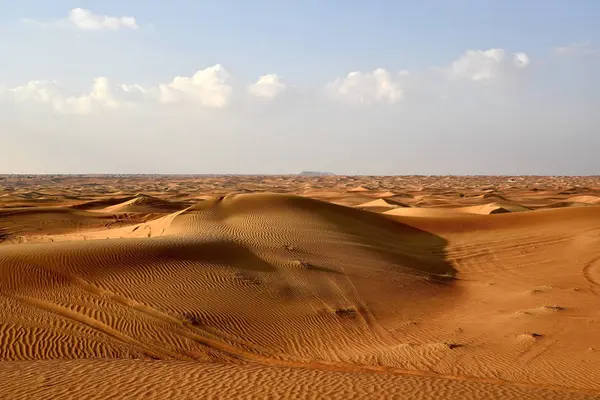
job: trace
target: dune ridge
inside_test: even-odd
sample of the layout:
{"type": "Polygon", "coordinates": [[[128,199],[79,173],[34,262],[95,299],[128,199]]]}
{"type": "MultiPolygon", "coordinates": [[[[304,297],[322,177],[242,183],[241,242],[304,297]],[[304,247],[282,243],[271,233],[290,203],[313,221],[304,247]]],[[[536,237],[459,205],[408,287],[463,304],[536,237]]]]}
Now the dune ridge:
{"type": "MultiPolygon", "coordinates": [[[[354,346],[359,353],[370,352],[369,341],[375,346],[385,343],[387,338],[379,332],[372,333],[369,325],[373,319],[356,292],[356,284],[348,280],[346,268],[356,257],[372,259],[376,254],[382,261],[372,263],[374,271],[362,271],[369,280],[373,274],[384,274],[415,286],[416,293],[430,291],[428,279],[448,273],[452,268],[426,251],[438,243],[428,243],[422,252],[415,246],[398,249],[389,236],[394,234],[398,239],[416,234],[407,228],[396,230],[396,223],[376,215],[308,199],[285,196],[259,195],[238,195],[199,204],[176,214],[162,236],[154,238],[77,241],[47,244],[30,244],[26,250],[19,246],[5,246],[2,250],[3,282],[0,287],[5,294],[34,290],[36,300],[40,294],[46,307],[37,300],[29,304],[37,308],[54,307],[45,297],[55,295],[56,286],[84,295],[81,291],[98,291],[112,298],[124,294],[126,299],[119,302],[147,305],[184,320],[191,318],[195,320],[230,317],[220,309],[230,294],[236,293],[249,301],[254,299],[262,309],[268,309],[270,301],[277,302],[285,298],[289,304],[265,319],[289,317],[288,326],[303,330],[302,320],[313,317],[312,328],[318,328],[313,335],[314,346],[299,349],[296,343],[281,341],[286,337],[276,338],[278,351],[303,357],[324,357],[326,348],[329,353],[337,354],[334,359],[347,357],[343,350],[354,346]],[[202,277],[194,280],[197,286],[178,288],[179,295],[175,296],[171,290],[156,293],[165,285],[170,289],[180,280],[192,284],[187,276],[192,271],[202,277]],[[334,341],[325,345],[318,332],[338,332],[348,338],[342,346],[334,341]],[[210,302],[203,298],[202,309],[196,316],[193,298],[201,293],[218,298],[210,302]],[[263,293],[261,281],[268,280],[274,272],[281,274],[280,282],[272,281],[263,293]],[[347,315],[358,323],[338,326],[339,318],[347,315]],[[350,340],[350,332],[363,332],[359,341],[350,340]],[[25,280],[16,266],[27,266],[28,276],[25,280]],[[324,280],[315,287],[311,280],[319,277],[324,280]],[[214,289],[226,290],[222,299],[214,289]],[[320,259],[335,258],[335,265],[320,259]],[[344,226],[347,231],[339,234],[339,226],[344,226]],[[318,208],[319,218],[314,217],[314,208],[318,208]],[[290,206],[294,208],[293,216],[288,215],[290,206]],[[371,229],[368,235],[363,234],[364,229],[371,229]],[[311,234],[319,229],[319,236],[311,234]],[[151,290],[155,283],[157,292],[151,290]]],[[[247,322],[234,320],[229,323],[219,323],[228,336],[244,337],[263,334],[264,326],[246,326],[247,322]]],[[[89,310],[82,306],[85,313],[103,312],[89,310]]],[[[103,303],[94,306],[104,308],[103,303]]],[[[241,310],[242,314],[252,310],[241,310]]]]}
{"type": "Polygon", "coordinates": [[[177,202],[168,201],[140,193],[131,198],[119,203],[107,206],[101,210],[108,213],[133,213],[131,212],[140,213],[156,213],[158,212],[163,213],[178,211],[188,206],[177,202]]]}

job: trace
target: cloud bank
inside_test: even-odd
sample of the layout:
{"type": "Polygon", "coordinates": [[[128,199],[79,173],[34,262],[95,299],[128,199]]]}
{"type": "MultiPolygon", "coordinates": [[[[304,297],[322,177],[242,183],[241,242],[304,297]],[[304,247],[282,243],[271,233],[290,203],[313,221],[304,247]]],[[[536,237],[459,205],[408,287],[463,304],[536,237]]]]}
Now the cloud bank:
{"type": "Polygon", "coordinates": [[[217,65],[198,71],[190,77],[175,77],[170,83],[159,85],[160,99],[161,103],[172,103],[185,101],[195,103],[202,106],[216,108],[222,108],[229,104],[233,88],[230,84],[230,75],[221,64],[217,65]]]}
{"type": "Polygon", "coordinates": [[[286,89],[286,85],[278,75],[274,74],[268,74],[260,77],[258,81],[248,86],[248,92],[255,96],[268,99],[271,99],[277,96],[281,93],[286,89]]]}
{"type": "Polygon", "coordinates": [[[98,77],[93,80],[91,92],[77,96],[68,96],[62,93],[60,85],[55,81],[49,81],[41,80],[28,82],[27,84],[10,89],[9,91],[13,96],[15,101],[22,104],[40,103],[48,106],[53,110],[61,114],[69,114],[86,115],[103,109],[112,110],[136,107],[134,103],[126,100],[125,97],[135,89],[125,85],[121,87],[112,87],[107,78],[103,77],[98,77]]]}
{"type": "Polygon", "coordinates": [[[518,52],[513,54],[511,59],[507,58],[505,49],[494,48],[486,50],[468,50],[448,67],[446,71],[450,77],[471,80],[475,82],[481,82],[490,81],[502,77],[502,75],[514,72],[515,69],[522,69],[527,67],[530,63],[529,56],[523,52],[518,52]]]}
{"type": "Polygon", "coordinates": [[[337,79],[327,85],[326,90],[332,98],[353,104],[358,104],[369,105],[375,103],[396,103],[403,99],[403,90],[401,86],[400,78],[409,74],[407,71],[402,71],[394,75],[385,69],[379,68],[371,72],[359,72],[361,71],[350,72],[346,77],[337,79]]]}
{"type": "MultiPolygon", "coordinates": [[[[94,78],[90,92],[77,95],[65,94],[58,82],[51,80],[33,80],[23,85],[8,89],[9,94],[17,104],[42,104],[61,114],[85,115],[108,110],[126,110],[151,104],[167,106],[181,104],[208,109],[220,109],[230,107],[234,101],[234,94],[237,90],[230,75],[224,66],[218,64],[196,71],[192,76],[177,76],[168,82],[149,87],[134,83],[115,84],[105,77],[94,78]]],[[[351,72],[322,86],[321,94],[329,101],[350,106],[397,105],[411,100],[406,95],[405,87],[410,84],[415,90],[436,91],[432,84],[422,78],[418,85],[409,71],[391,72],[384,68],[378,68],[371,72],[351,72]]],[[[461,79],[479,82],[498,80],[509,74],[516,73],[530,65],[530,58],[526,53],[517,52],[508,57],[503,49],[469,50],[448,66],[440,69],[436,69],[438,78],[452,80],[461,79]]],[[[276,73],[261,75],[255,82],[245,85],[246,90],[238,93],[255,99],[274,100],[288,89],[288,84],[276,73]]],[[[306,94],[317,98],[321,93],[306,94]]],[[[438,93],[439,97],[446,94],[438,93]]]]}
{"type": "Polygon", "coordinates": [[[27,18],[22,21],[27,24],[43,28],[74,28],[85,31],[100,31],[104,30],[111,31],[116,31],[125,29],[132,30],[140,29],[135,17],[127,16],[115,17],[111,16],[96,14],[89,10],[80,8],[75,8],[70,11],[68,17],[52,21],[43,21],[27,18]]]}

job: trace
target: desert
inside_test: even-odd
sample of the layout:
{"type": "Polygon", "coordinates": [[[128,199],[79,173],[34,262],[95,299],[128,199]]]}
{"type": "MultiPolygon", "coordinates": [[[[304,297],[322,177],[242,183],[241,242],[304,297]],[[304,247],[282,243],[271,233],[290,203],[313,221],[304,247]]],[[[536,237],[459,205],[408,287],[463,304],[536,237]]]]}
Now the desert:
{"type": "Polygon", "coordinates": [[[158,175],[5,175],[0,177],[0,396],[7,399],[182,398],[244,398],[587,399],[600,398],[600,179],[596,177],[486,176],[341,176],[313,173],[295,175],[229,176],[158,175]]]}
{"type": "Polygon", "coordinates": [[[600,1],[501,0],[353,1],[195,0],[81,1],[0,1],[0,400],[392,399],[407,400],[600,400],[600,83],[600,1]]]}

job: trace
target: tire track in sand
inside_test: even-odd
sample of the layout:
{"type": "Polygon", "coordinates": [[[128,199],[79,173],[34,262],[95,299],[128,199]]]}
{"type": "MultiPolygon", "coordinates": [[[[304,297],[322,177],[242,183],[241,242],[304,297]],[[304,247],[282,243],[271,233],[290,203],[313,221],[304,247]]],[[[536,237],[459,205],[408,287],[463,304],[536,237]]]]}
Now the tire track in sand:
{"type": "Polygon", "coordinates": [[[588,281],[590,290],[595,296],[600,296],[600,257],[597,257],[583,267],[582,272],[583,277],[588,281]]]}
{"type": "Polygon", "coordinates": [[[81,313],[51,302],[31,297],[23,296],[14,296],[14,298],[34,307],[60,316],[67,319],[78,322],[107,335],[119,341],[144,350],[147,355],[156,358],[181,359],[180,355],[170,353],[162,349],[141,342],[130,336],[125,334],[98,320],[81,313]]]}

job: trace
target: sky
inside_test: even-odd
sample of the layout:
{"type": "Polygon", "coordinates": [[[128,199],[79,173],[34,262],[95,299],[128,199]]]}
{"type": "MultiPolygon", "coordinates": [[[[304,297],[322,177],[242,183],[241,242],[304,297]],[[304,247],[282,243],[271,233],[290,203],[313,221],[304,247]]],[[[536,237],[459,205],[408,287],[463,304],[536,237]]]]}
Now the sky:
{"type": "Polygon", "coordinates": [[[99,0],[0,0],[0,173],[156,173],[179,174],[286,174],[309,170],[368,175],[600,175],[600,13],[600,1],[519,0],[487,1],[466,0],[380,1],[305,0],[299,1],[99,0]]]}

